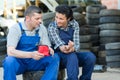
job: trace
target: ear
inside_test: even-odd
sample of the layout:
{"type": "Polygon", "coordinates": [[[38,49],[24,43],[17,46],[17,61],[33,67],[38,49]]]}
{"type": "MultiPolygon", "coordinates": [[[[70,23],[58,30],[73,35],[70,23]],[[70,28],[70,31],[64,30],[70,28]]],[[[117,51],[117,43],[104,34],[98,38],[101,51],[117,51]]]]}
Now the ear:
{"type": "Polygon", "coordinates": [[[25,17],[27,22],[28,21],[30,20],[30,17],[28,16],[25,17]]]}

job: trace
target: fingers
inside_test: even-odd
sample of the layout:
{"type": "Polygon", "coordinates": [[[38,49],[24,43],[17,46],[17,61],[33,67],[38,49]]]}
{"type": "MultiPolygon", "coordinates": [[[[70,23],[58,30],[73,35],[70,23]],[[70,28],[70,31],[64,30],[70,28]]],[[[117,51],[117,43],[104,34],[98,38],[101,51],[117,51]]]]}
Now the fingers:
{"type": "Polygon", "coordinates": [[[38,60],[44,57],[44,56],[45,55],[40,53],[36,51],[34,52],[33,53],[32,58],[36,60],[38,60]]]}
{"type": "Polygon", "coordinates": [[[69,50],[70,48],[67,44],[65,47],[66,50],[69,50]]]}
{"type": "Polygon", "coordinates": [[[50,53],[53,57],[54,53],[54,51],[50,46],[49,48],[50,53]]]}

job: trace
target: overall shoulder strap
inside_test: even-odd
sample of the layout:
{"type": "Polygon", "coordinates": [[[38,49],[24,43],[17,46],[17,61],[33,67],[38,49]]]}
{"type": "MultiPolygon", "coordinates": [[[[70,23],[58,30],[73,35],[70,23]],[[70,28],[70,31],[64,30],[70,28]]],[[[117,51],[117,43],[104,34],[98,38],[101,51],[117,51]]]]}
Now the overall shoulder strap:
{"type": "Polygon", "coordinates": [[[18,23],[21,30],[22,35],[24,32],[25,34],[25,31],[22,27],[22,25],[19,21],[18,23]]]}
{"type": "Polygon", "coordinates": [[[38,36],[39,36],[39,29],[37,30],[36,31],[35,35],[38,36]]]}

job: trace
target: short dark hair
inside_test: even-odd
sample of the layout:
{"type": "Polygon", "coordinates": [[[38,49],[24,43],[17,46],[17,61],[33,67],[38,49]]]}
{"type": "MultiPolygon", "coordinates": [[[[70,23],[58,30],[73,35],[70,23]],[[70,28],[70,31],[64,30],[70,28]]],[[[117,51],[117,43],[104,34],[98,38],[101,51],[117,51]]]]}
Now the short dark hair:
{"type": "Polygon", "coordinates": [[[38,7],[34,5],[30,6],[29,6],[24,13],[24,16],[32,16],[34,12],[35,13],[42,13],[42,10],[38,7]]]}
{"type": "Polygon", "coordinates": [[[55,8],[56,13],[57,12],[62,14],[66,14],[64,15],[68,18],[66,19],[70,18],[71,21],[73,18],[73,12],[71,8],[70,6],[69,8],[69,6],[65,4],[62,4],[58,6],[55,8]]]}

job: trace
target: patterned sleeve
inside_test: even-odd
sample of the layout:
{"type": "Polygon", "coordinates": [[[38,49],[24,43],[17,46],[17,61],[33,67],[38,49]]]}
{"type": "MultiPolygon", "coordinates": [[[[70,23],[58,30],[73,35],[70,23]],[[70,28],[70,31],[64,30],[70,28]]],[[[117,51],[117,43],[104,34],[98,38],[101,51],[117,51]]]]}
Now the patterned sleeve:
{"type": "Polygon", "coordinates": [[[55,45],[54,48],[55,49],[59,47],[60,46],[65,44],[64,41],[61,40],[59,36],[59,32],[58,31],[57,26],[56,26],[52,23],[51,23],[48,28],[48,33],[51,43],[55,45]]]}
{"type": "Polygon", "coordinates": [[[73,40],[75,45],[74,48],[75,46],[75,50],[77,53],[80,49],[80,40],[79,36],[80,38],[79,31],[80,31],[79,24],[78,25],[77,20],[76,22],[75,20],[73,25],[75,32],[74,30],[73,40]]]}

